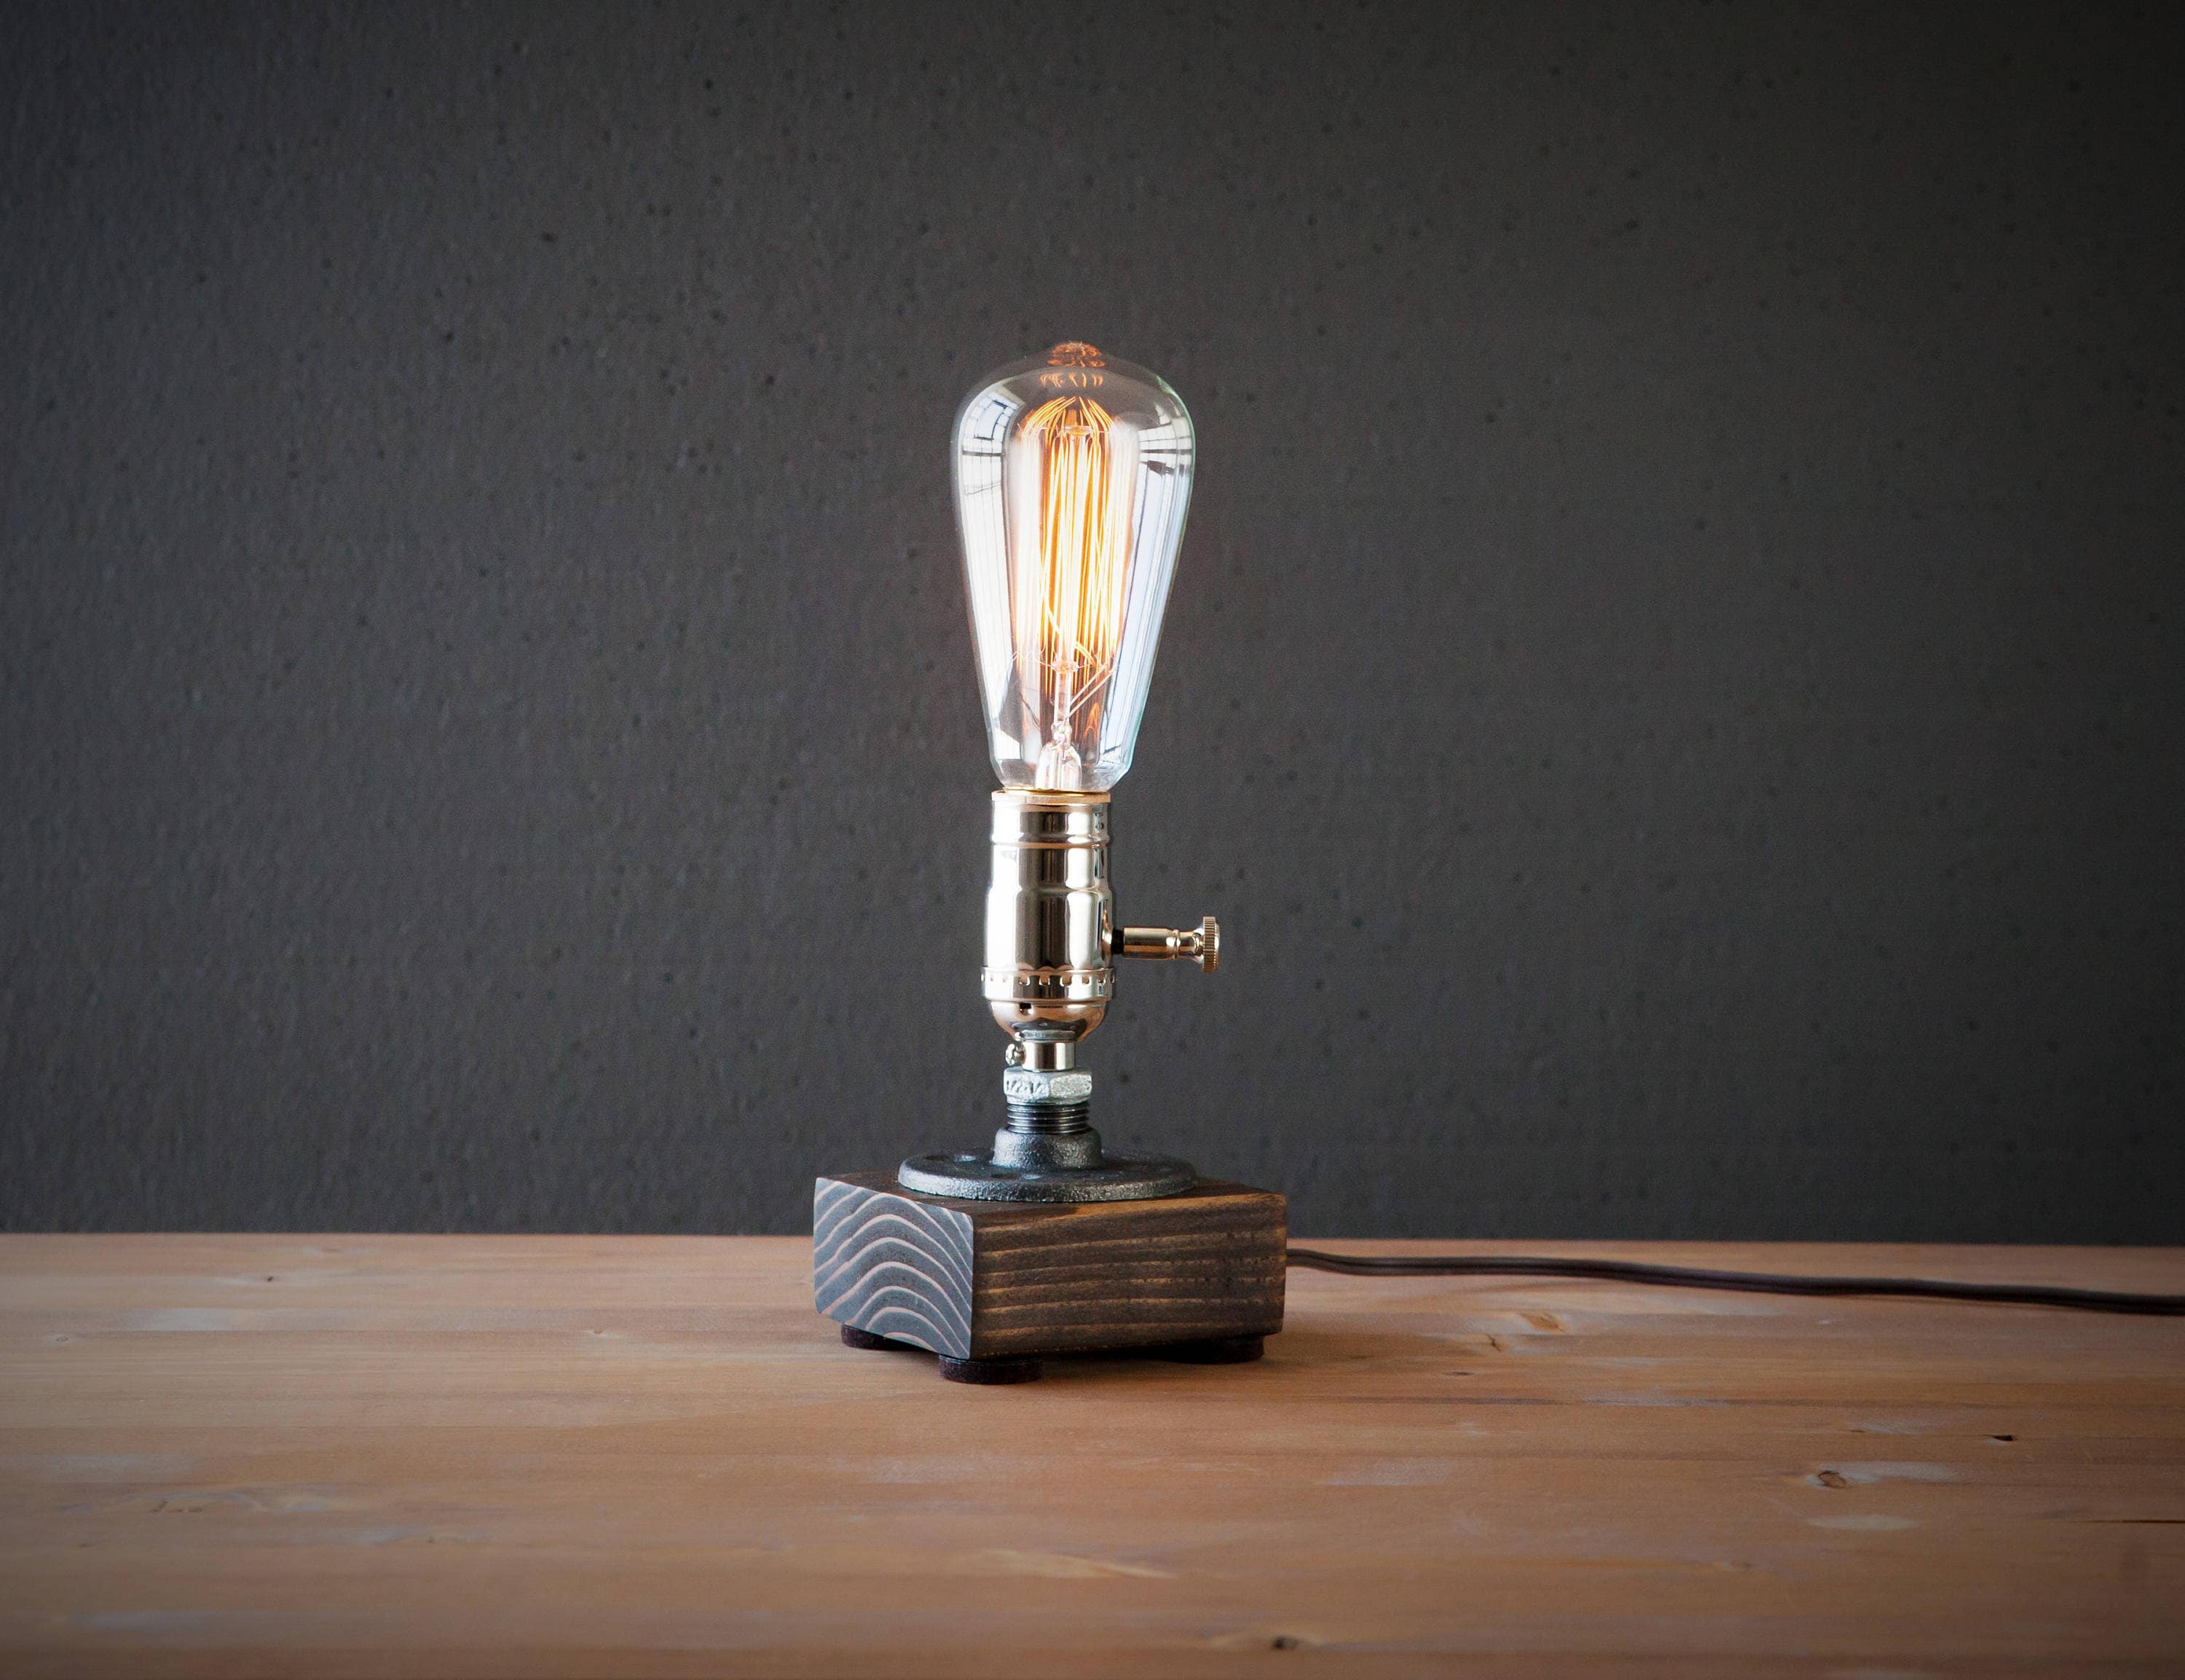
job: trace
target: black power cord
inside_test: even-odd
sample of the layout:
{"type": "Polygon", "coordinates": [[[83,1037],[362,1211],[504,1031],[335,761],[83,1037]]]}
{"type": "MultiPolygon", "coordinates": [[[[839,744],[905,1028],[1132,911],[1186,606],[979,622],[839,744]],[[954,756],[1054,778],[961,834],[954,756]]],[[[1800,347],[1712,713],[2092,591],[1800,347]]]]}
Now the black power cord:
{"type": "Polygon", "coordinates": [[[1355,1275],[1383,1276],[1506,1275],[1585,1279],[1728,1291],[1825,1297],[1863,1296],[1928,1298],[1965,1302],[2034,1305],[2141,1315],[2185,1315],[2185,1296],[2154,1295],[2048,1287],[1971,1283],[1925,1279],[1783,1275],[1708,1270],[1617,1260],[1520,1256],[1361,1256],[1291,1247],[1286,1253],[1289,1266],[1355,1275]]]}

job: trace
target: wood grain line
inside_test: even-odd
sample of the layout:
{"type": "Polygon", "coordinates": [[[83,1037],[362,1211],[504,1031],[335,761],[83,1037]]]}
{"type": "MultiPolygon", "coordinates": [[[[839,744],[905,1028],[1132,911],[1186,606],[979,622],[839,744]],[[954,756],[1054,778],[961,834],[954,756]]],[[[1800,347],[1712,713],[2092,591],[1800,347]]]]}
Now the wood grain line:
{"type": "Polygon", "coordinates": [[[813,1270],[815,1305],[828,1318],[953,1358],[970,1358],[973,1256],[971,1221],[956,1210],[824,1178],[815,1185],[813,1270]]]}

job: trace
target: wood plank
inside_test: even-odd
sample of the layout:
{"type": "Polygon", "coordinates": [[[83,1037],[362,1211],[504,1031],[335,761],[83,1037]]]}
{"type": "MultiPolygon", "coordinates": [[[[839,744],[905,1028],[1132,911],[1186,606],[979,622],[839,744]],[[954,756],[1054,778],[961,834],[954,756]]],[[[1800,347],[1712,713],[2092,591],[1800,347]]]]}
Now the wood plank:
{"type": "Polygon", "coordinates": [[[821,1177],[814,1188],[814,1294],[819,1310],[835,1321],[957,1359],[990,1359],[1271,1334],[1282,1329],[1287,1204],[1279,1193],[1211,1180],[1175,1197],[1108,1203],[1031,1204],[912,1195],[899,1189],[891,1171],[821,1177]]]}
{"type": "MultiPolygon", "coordinates": [[[[810,1247],[793,1239],[0,1236],[0,1672],[11,1675],[912,1675],[1240,1674],[1297,1660],[1353,1675],[2175,1674],[2185,1666],[2185,1325],[2027,1309],[1739,1296],[1544,1280],[1292,1278],[1287,1327],[1260,1365],[1204,1370],[1126,1359],[1058,1364],[1032,1387],[977,1390],[936,1381],[928,1361],[849,1351],[811,1308],[810,1247]]],[[[2185,1292],[2185,1252],[1558,1242],[1557,1251],[1731,1268],[1883,1272],[2185,1292]]],[[[1330,1242],[1363,1252],[1495,1247],[1330,1242]]]]}

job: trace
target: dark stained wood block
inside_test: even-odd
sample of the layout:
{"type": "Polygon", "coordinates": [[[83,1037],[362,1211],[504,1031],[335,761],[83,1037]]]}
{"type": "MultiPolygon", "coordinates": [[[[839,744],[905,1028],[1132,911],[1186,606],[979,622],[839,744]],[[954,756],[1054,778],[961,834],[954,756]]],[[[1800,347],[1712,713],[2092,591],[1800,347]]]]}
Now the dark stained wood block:
{"type": "Polygon", "coordinates": [[[1281,1194],[1237,1184],[1206,1181],[1178,1196],[1143,1201],[1079,1204],[1010,1203],[930,1197],[902,1190],[889,1170],[819,1178],[814,1189],[814,1303],[823,1315],[856,1330],[962,1360],[1228,1340],[1277,1332],[1283,1315],[1287,1206],[1281,1194]]]}

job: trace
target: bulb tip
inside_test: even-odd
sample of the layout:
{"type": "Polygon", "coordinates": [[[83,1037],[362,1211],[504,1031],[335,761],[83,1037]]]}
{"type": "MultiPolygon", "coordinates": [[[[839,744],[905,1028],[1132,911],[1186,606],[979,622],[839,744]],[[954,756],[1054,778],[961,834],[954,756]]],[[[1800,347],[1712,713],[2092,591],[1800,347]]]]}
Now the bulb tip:
{"type": "Polygon", "coordinates": [[[1048,364],[1053,366],[1099,367],[1105,366],[1105,358],[1096,347],[1088,343],[1073,340],[1057,343],[1048,353],[1048,364]]]}

